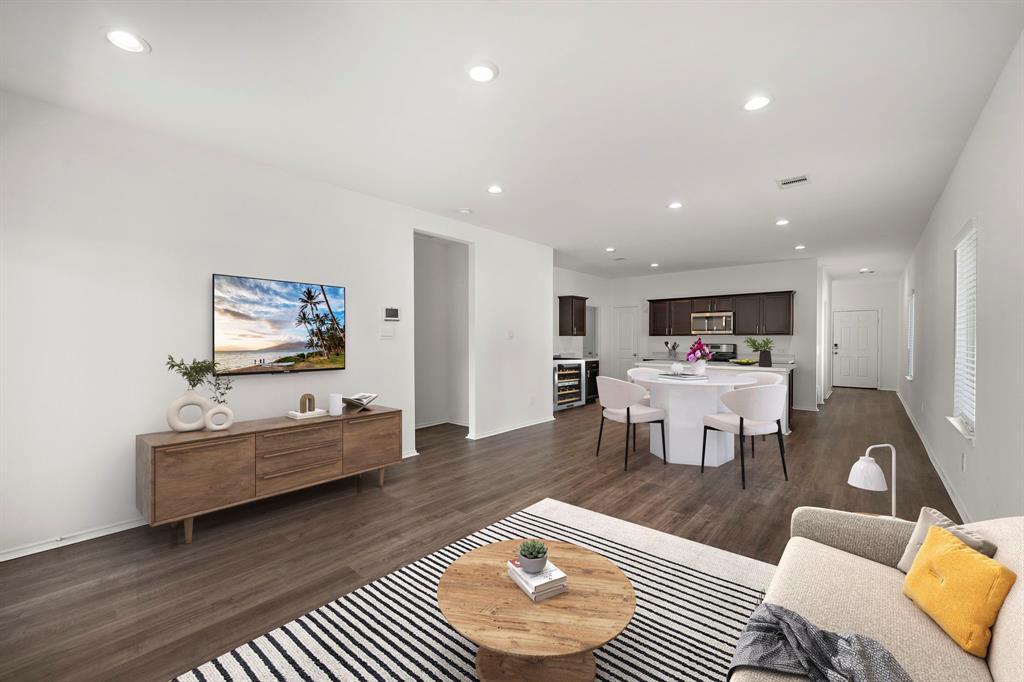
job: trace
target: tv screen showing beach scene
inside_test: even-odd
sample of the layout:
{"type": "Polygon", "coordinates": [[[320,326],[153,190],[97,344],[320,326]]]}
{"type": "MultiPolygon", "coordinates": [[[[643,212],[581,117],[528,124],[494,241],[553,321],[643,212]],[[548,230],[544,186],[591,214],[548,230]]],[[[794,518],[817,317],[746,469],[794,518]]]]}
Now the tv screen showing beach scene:
{"type": "Polygon", "coordinates": [[[213,349],[217,375],[234,375],[345,369],[345,288],[337,286],[215,274],[213,278],[213,349]]]}

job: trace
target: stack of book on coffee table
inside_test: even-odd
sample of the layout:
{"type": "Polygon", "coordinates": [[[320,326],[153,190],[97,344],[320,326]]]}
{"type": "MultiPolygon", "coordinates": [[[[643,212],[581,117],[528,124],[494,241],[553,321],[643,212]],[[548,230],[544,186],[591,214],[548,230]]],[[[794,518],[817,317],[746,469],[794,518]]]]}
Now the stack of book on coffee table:
{"type": "Polygon", "coordinates": [[[546,564],[544,569],[538,573],[527,573],[521,568],[518,558],[514,558],[508,561],[508,573],[510,577],[524,592],[531,600],[538,602],[562,593],[567,590],[565,573],[559,569],[549,560],[546,564]]]}

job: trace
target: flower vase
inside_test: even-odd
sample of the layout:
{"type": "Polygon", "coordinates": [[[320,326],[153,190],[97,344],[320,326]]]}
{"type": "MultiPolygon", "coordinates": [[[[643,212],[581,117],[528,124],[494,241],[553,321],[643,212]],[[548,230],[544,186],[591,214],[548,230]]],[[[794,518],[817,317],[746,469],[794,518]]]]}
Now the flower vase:
{"type": "Polygon", "coordinates": [[[205,415],[213,406],[213,402],[190,389],[170,404],[167,410],[166,416],[167,422],[171,429],[178,432],[184,432],[202,430],[205,425],[205,415]],[[184,421],[181,417],[181,411],[188,406],[197,406],[201,412],[200,416],[192,421],[184,421]]]}
{"type": "Polygon", "coordinates": [[[692,363],[693,369],[693,373],[696,375],[705,375],[707,368],[707,360],[701,359],[692,363]]]}
{"type": "Polygon", "coordinates": [[[214,431],[219,431],[228,429],[233,424],[234,416],[233,411],[224,403],[216,403],[204,413],[204,423],[207,430],[214,431]],[[217,417],[223,418],[218,422],[217,417]]]}

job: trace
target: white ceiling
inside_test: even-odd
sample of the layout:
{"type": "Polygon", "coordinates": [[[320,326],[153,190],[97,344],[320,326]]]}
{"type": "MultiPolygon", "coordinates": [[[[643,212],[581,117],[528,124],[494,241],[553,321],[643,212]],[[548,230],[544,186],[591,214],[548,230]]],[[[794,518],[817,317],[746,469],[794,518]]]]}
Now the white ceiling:
{"type": "Polygon", "coordinates": [[[889,275],[901,270],[1024,23],[1022,2],[557,2],[19,2],[0,3],[0,86],[224,149],[353,189],[551,245],[558,265],[605,276],[646,275],[653,260],[661,272],[805,257],[822,258],[841,277],[867,265],[889,275]],[[152,54],[132,55],[111,47],[103,37],[109,27],[132,29],[152,44],[152,54]],[[490,84],[474,83],[464,73],[474,57],[497,63],[501,75],[490,84]],[[755,92],[768,93],[774,102],[761,112],[745,112],[741,104],[755,92]],[[801,173],[812,177],[805,187],[778,190],[773,180],[801,173]],[[603,250],[608,245],[628,260],[614,263],[603,250]],[[498,197],[485,192],[491,182],[506,188],[498,197]],[[678,197],[685,207],[673,212],[664,206],[678,197]],[[773,225],[780,215],[792,220],[787,228],[773,225]],[[471,217],[455,214],[457,207],[473,208],[471,217]]]}

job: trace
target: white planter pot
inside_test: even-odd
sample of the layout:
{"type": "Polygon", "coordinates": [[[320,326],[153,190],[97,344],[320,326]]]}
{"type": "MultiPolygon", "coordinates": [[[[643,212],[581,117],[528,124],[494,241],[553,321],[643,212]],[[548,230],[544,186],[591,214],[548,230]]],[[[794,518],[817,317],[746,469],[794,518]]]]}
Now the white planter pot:
{"type": "Polygon", "coordinates": [[[168,425],[175,431],[182,432],[194,431],[203,429],[205,425],[205,415],[213,406],[212,401],[198,394],[192,390],[187,390],[184,394],[172,402],[167,409],[166,417],[168,425]],[[180,413],[184,407],[193,406],[199,407],[201,414],[195,421],[186,422],[181,418],[180,413]]]}
{"type": "Polygon", "coordinates": [[[697,375],[705,375],[707,368],[707,361],[702,359],[692,363],[693,369],[693,373],[697,375]]]}
{"type": "Polygon", "coordinates": [[[227,430],[233,423],[234,416],[232,410],[225,404],[216,404],[204,413],[204,423],[207,430],[214,431],[227,430]],[[220,424],[214,419],[218,416],[222,416],[223,420],[220,424]]]}

